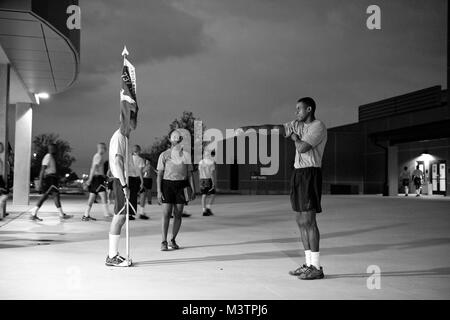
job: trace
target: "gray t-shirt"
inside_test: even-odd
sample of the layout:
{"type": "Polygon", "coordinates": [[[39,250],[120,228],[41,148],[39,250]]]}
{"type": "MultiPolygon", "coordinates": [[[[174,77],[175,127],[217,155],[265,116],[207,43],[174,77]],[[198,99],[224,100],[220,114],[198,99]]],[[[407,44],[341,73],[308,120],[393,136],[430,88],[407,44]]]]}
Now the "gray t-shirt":
{"type": "Polygon", "coordinates": [[[294,166],[297,170],[298,168],[317,167],[322,167],[322,159],[327,139],[327,130],[324,124],[319,120],[315,120],[310,123],[307,123],[298,121],[294,121],[284,124],[286,135],[287,137],[294,133],[298,135],[301,140],[312,146],[312,149],[304,153],[300,153],[296,151],[294,166]]]}
{"type": "Polygon", "coordinates": [[[171,148],[161,153],[158,160],[157,171],[164,171],[163,179],[166,180],[178,181],[181,180],[186,180],[188,176],[188,172],[192,172],[192,166],[189,160],[189,154],[185,151],[178,148],[171,148]]]}

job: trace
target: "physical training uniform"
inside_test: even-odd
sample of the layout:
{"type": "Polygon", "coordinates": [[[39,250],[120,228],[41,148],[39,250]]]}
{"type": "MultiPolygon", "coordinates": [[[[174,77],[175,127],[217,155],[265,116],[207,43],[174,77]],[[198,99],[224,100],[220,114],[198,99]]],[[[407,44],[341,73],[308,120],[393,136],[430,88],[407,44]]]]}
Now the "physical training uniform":
{"type": "Polygon", "coordinates": [[[290,199],[293,211],[300,212],[314,211],[316,213],[322,212],[321,204],[322,186],[322,173],[321,168],[322,162],[322,158],[327,140],[327,130],[324,124],[319,120],[315,120],[310,123],[295,121],[284,124],[287,137],[294,133],[298,135],[301,140],[312,146],[312,149],[304,153],[300,153],[296,150],[294,165],[294,170],[291,177],[291,184],[290,199]]]}
{"type": "MultiPolygon", "coordinates": [[[[144,160],[140,156],[133,154],[129,160],[129,172],[128,181],[130,192],[130,203],[136,211],[137,210],[138,194],[139,194],[141,182],[139,172],[145,165],[144,160]]],[[[131,214],[134,214],[134,211],[132,210],[131,214]]]]}
{"type": "MultiPolygon", "coordinates": [[[[128,150],[127,149],[127,139],[122,133],[121,135],[120,129],[115,132],[111,138],[109,148],[109,156],[110,170],[113,178],[112,179],[113,193],[115,198],[114,209],[114,213],[117,214],[121,211],[121,214],[126,214],[126,210],[122,210],[125,205],[125,197],[119,177],[119,168],[115,164],[115,159],[117,154],[123,157],[124,165],[125,165],[126,158],[128,150]]],[[[125,172],[129,169],[125,167],[125,172]]]]}
{"type": "Polygon", "coordinates": [[[413,179],[413,183],[414,183],[416,189],[417,189],[421,188],[422,184],[422,182],[423,172],[419,169],[417,169],[413,171],[412,175],[413,179]]]}
{"type": "Polygon", "coordinates": [[[90,193],[96,194],[96,195],[100,192],[105,192],[106,190],[106,178],[104,169],[105,167],[104,165],[106,161],[103,157],[103,156],[97,153],[93,156],[92,165],[95,167],[92,179],[88,189],[90,193]]]}
{"type": "Polygon", "coordinates": [[[161,190],[163,197],[163,203],[178,204],[187,204],[187,200],[183,189],[189,185],[187,180],[188,176],[188,170],[192,172],[192,165],[187,163],[188,156],[187,152],[178,150],[175,148],[171,148],[160,154],[158,161],[157,170],[160,171],[164,171],[163,179],[161,185],[161,190]]]}
{"type": "Polygon", "coordinates": [[[55,204],[57,208],[61,207],[60,199],[59,186],[59,179],[57,175],[56,166],[56,162],[53,155],[47,153],[44,157],[42,161],[42,166],[46,166],[44,172],[44,176],[42,181],[42,185],[40,189],[45,193],[38,202],[37,206],[39,209],[47,199],[49,195],[53,195],[55,204]]]}
{"type": "Polygon", "coordinates": [[[201,194],[209,195],[217,193],[213,187],[212,175],[214,174],[215,168],[215,161],[211,159],[205,158],[200,161],[198,165],[200,182],[200,190],[201,194]]]}
{"type": "Polygon", "coordinates": [[[410,176],[408,171],[402,171],[401,175],[400,173],[400,178],[402,182],[402,186],[407,187],[408,187],[410,183],[410,176]]]}
{"type": "Polygon", "coordinates": [[[152,188],[153,183],[153,179],[151,177],[151,168],[150,161],[146,160],[145,161],[145,165],[143,169],[143,177],[144,187],[146,191],[150,191],[152,188]]]}

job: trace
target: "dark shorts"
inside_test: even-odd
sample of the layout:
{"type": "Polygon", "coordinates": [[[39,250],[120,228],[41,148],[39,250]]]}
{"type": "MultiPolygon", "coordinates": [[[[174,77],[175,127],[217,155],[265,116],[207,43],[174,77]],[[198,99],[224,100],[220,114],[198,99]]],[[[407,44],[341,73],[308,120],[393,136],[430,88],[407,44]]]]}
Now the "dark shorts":
{"type": "Polygon", "coordinates": [[[290,199],[293,211],[302,212],[313,211],[316,213],[322,212],[321,204],[322,186],[322,175],[321,168],[313,167],[295,169],[292,174],[291,179],[291,184],[290,199]]]}
{"type": "Polygon", "coordinates": [[[126,214],[126,210],[121,210],[124,208],[125,204],[125,195],[123,191],[122,186],[119,179],[115,178],[111,179],[113,186],[113,192],[115,200],[114,203],[114,214],[118,214],[120,211],[120,214],[126,214]]]}
{"type": "Polygon", "coordinates": [[[174,181],[170,180],[166,180],[162,180],[161,190],[163,197],[163,203],[176,204],[182,204],[186,205],[187,203],[186,198],[184,193],[184,189],[187,185],[187,181],[183,180],[178,180],[174,181]]]}
{"type": "Polygon", "coordinates": [[[51,174],[49,174],[43,178],[41,189],[42,192],[47,193],[45,192],[54,193],[59,193],[59,180],[58,176],[51,174]]]}
{"type": "Polygon", "coordinates": [[[402,181],[402,185],[405,186],[409,186],[410,182],[409,183],[409,179],[403,179],[402,181]]]}
{"type": "Polygon", "coordinates": [[[200,193],[205,195],[209,195],[214,194],[216,193],[215,189],[212,189],[213,183],[212,184],[212,179],[200,179],[200,193]]]}
{"type": "Polygon", "coordinates": [[[151,178],[143,178],[144,189],[145,188],[147,190],[151,190],[152,188],[153,183],[153,179],[151,178]]]}
{"type": "Polygon", "coordinates": [[[113,190],[113,183],[114,179],[112,178],[108,178],[107,183],[107,189],[109,190],[113,190]]]}
{"type": "Polygon", "coordinates": [[[9,194],[9,190],[5,183],[5,182],[2,176],[0,176],[0,195],[5,195],[9,194]]]}
{"type": "Polygon", "coordinates": [[[419,177],[415,177],[413,181],[416,188],[420,188],[421,186],[421,178],[419,177]]]}
{"type": "Polygon", "coordinates": [[[105,176],[99,175],[94,175],[92,179],[90,186],[89,184],[88,190],[90,193],[97,194],[100,192],[105,192],[106,190],[106,180],[105,176]]]}

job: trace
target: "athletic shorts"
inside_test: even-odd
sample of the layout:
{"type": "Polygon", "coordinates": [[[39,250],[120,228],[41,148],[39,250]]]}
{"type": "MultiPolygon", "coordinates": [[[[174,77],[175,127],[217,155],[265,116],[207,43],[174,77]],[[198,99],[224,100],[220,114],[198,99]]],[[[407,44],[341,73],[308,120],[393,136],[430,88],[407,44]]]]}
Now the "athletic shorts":
{"type": "Polygon", "coordinates": [[[161,190],[163,197],[163,203],[176,204],[182,204],[186,205],[187,203],[186,198],[184,193],[184,189],[187,185],[187,180],[168,180],[162,179],[162,190],[161,190]]]}
{"type": "Polygon", "coordinates": [[[41,189],[42,192],[45,193],[47,192],[54,193],[54,192],[59,193],[59,180],[58,176],[53,174],[49,174],[43,178],[41,189]]]}
{"type": "Polygon", "coordinates": [[[413,181],[415,186],[417,189],[421,187],[421,178],[419,177],[415,177],[413,181]]]}
{"type": "Polygon", "coordinates": [[[113,192],[115,200],[114,203],[114,214],[118,214],[120,211],[120,214],[126,214],[126,209],[122,210],[123,207],[124,209],[125,203],[125,196],[124,192],[122,188],[122,185],[119,179],[115,178],[111,179],[113,186],[113,192]]]}
{"type": "Polygon", "coordinates": [[[313,167],[295,169],[292,174],[291,179],[291,184],[290,199],[293,211],[298,212],[314,211],[316,213],[322,212],[321,204],[322,186],[322,175],[321,168],[313,167]]]}
{"type": "Polygon", "coordinates": [[[91,183],[88,188],[89,193],[97,194],[100,192],[105,192],[106,190],[106,180],[105,176],[99,175],[94,175],[92,179],[91,183]]]}
{"type": "Polygon", "coordinates": [[[214,194],[216,193],[215,189],[212,189],[213,184],[212,183],[212,179],[200,179],[200,193],[205,195],[209,195],[214,194]]]}
{"type": "Polygon", "coordinates": [[[5,195],[9,194],[9,190],[5,183],[5,182],[2,176],[0,176],[0,195],[5,195]]]}
{"type": "Polygon", "coordinates": [[[107,189],[109,190],[113,190],[113,186],[114,182],[113,184],[114,179],[112,178],[108,178],[107,183],[107,189]]]}
{"type": "Polygon", "coordinates": [[[144,189],[145,188],[147,190],[151,190],[152,188],[153,183],[153,179],[151,178],[143,178],[144,189]]]}
{"type": "Polygon", "coordinates": [[[402,181],[402,185],[405,186],[409,186],[410,182],[409,183],[409,179],[403,179],[402,181]]]}

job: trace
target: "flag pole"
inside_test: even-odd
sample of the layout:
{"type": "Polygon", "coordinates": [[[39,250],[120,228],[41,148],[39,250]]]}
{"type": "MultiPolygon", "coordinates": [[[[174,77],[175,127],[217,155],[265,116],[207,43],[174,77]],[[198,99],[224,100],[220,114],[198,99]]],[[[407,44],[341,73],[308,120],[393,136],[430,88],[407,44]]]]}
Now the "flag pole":
{"type": "MultiPolygon", "coordinates": [[[[130,245],[129,224],[129,200],[128,195],[125,195],[126,215],[126,258],[127,266],[131,266],[130,251],[130,245]]],[[[124,183],[128,184],[129,180],[128,178],[129,158],[129,137],[127,137],[126,141],[126,145],[125,170],[125,176],[126,182],[124,183]]],[[[125,45],[124,48],[122,52],[123,60],[123,65],[125,65],[125,60],[128,54],[129,54],[125,45]]]]}

